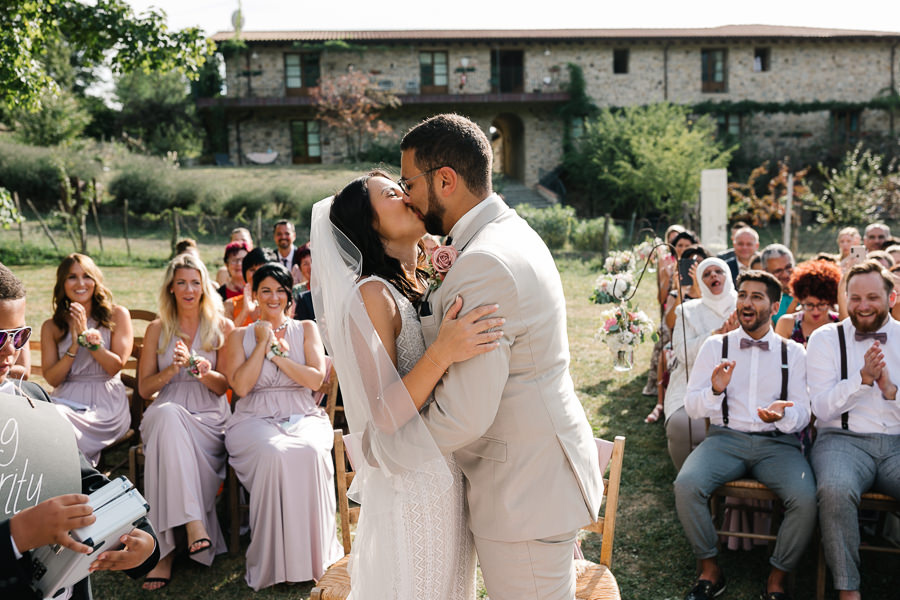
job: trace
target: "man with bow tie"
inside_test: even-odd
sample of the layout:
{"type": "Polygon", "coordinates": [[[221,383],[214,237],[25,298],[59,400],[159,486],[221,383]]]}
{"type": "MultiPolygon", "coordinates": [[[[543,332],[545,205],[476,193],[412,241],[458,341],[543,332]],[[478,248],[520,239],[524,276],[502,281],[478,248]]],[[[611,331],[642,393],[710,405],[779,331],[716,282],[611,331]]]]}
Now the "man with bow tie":
{"type": "Polygon", "coordinates": [[[813,447],[811,459],[818,483],[819,518],[826,561],[832,572],[834,586],[841,600],[860,599],[858,509],[861,495],[871,489],[900,499],[900,409],[898,405],[896,381],[900,381],[900,325],[889,316],[896,299],[892,275],[876,261],[870,260],[851,267],[846,276],[849,319],[817,329],[808,341],[808,382],[813,411],[817,418],[818,437],[813,447]]]}
{"type": "Polygon", "coordinates": [[[685,410],[691,418],[708,418],[710,424],[706,439],[689,455],[675,482],[676,508],[685,533],[700,564],[698,578],[685,600],[704,600],[718,596],[725,590],[725,578],[717,562],[717,536],[708,508],[708,499],[715,489],[727,482],[747,476],[758,480],[774,492],[784,504],[785,514],[770,561],[771,569],[761,596],[766,600],[786,600],[785,576],[798,565],[814,529],[816,516],[815,483],[811,467],[800,451],[800,440],[794,434],[807,426],[811,414],[806,384],[806,363],[803,346],[779,336],[772,329],[771,316],[777,311],[781,297],[781,285],[773,275],[760,271],[748,271],[738,276],[736,310],[740,327],[728,333],[713,335],[704,343],[692,368],[685,400],[685,410]]]}

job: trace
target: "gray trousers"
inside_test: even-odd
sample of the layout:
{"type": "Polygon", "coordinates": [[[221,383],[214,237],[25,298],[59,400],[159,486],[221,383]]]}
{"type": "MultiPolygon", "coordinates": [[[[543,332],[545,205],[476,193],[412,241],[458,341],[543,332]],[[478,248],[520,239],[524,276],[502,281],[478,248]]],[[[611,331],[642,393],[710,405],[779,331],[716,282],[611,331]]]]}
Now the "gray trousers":
{"type": "Polygon", "coordinates": [[[705,419],[692,419],[688,416],[683,406],[671,415],[667,415],[665,424],[669,455],[677,471],[680,471],[688,455],[705,439],[706,433],[705,419]]]}
{"type": "Polygon", "coordinates": [[[798,564],[813,532],[816,521],[816,485],[811,467],[799,450],[800,445],[797,437],[789,434],[780,434],[773,436],[751,434],[711,425],[706,438],[687,458],[675,481],[675,495],[677,514],[697,559],[713,558],[718,554],[717,537],[708,506],[708,500],[712,492],[722,484],[749,475],[764,484],[778,496],[785,508],[784,520],[778,532],[774,552],[770,560],[771,566],[784,571],[792,571],[798,564]]]}
{"type": "Polygon", "coordinates": [[[820,526],[826,561],[832,572],[834,588],[838,590],[858,590],[860,585],[859,568],[859,549],[860,541],[858,514],[861,495],[871,489],[900,499],[900,436],[883,434],[861,434],[834,429],[821,430],[812,449],[811,461],[816,474],[820,526]]]}

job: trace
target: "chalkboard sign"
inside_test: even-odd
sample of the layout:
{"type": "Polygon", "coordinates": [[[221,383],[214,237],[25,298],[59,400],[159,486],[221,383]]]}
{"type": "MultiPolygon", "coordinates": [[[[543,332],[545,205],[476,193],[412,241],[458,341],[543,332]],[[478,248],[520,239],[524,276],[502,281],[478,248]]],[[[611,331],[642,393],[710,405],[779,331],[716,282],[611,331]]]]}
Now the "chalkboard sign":
{"type": "Polygon", "coordinates": [[[81,492],[80,462],[73,428],[58,412],[54,405],[41,401],[33,401],[33,406],[26,397],[0,393],[0,520],[8,519],[16,513],[55,496],[81,492]]]}

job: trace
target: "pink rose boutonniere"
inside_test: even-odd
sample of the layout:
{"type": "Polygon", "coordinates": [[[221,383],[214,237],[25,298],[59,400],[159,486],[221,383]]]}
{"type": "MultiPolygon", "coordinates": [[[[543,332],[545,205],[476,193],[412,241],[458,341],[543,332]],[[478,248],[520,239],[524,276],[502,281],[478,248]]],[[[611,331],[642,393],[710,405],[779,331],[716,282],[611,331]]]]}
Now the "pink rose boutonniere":
{"type": "Polygon", "coordinates": [[[443,245],[435,248],[428,258],[428,267],[427,265],[429,287],[433,290],[439,288],[447,273],[453,265],[458,256],[458,251],[451,245],[443,245]]]}

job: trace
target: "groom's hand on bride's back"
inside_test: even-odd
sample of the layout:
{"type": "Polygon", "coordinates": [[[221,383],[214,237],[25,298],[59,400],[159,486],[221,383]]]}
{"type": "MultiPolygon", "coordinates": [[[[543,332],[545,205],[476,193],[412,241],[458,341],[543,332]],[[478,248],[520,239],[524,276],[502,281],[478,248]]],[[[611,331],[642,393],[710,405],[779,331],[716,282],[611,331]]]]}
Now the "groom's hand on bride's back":
{"type": "Polygon", "coordinates": [[[497,329],[505,323],[505,318],[491,315],[499,310],[499,304],[489,304],[477,307],[461,315],[464,300],[458,295],[444,317],[436,340],[428,350],[435,355],[435,360],[446,370],[451,364],[464,361],[474,356],[491,351],[499,347],[499,340],[503,335],[503,331],[497,329]]]}

